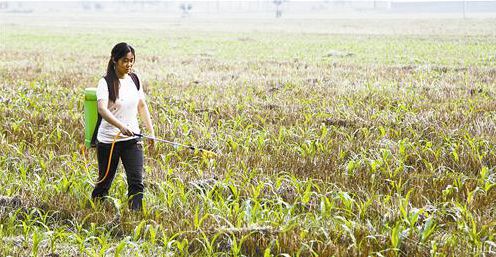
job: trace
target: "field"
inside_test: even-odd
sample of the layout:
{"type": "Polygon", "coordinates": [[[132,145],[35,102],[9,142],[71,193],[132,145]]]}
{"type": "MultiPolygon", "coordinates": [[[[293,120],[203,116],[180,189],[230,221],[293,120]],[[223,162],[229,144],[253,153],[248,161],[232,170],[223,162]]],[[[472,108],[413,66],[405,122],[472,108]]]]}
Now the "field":
{"type": "Polygon", "coordinates": [[[112,17],[99,20],[91,16],[75,18],[68,23],[59,22],[70,18],[25,17],[21,14],[0,14],[0,127],[0,256],[15,256],[492,256],[496,255],[496,35],[496,21],[490,19],[386,20],[294,20],[222,21],[112,17]],[[84,148],[83,89],[95,85],[105,71],[112,45],[125,40],[136,48],[136,69],[143,81],[157,137],[209,149],[219,154],[213,158],[161,143],[145,151],[145,207],[142,213],[130,213],[127,207],[125,175],[121,167],[111,190],[112,202],[94,204],[89,197],[97,175],[96,150],[84,148]]]}

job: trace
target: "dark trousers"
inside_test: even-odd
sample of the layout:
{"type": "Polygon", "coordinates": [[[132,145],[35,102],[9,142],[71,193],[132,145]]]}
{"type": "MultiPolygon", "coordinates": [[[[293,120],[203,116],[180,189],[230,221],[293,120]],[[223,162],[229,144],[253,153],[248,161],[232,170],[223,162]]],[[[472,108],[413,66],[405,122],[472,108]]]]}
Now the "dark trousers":
{"type": "MultiPolygon", "coordinates": [[[[129,206],[133,210],[141,210],[144,187],[143,180],[143,162],[144,164],[143,147],[142,142],[135,139],[126,141],[116,142],[114,147],[109,171],[107,177],[102,181],[96,185],[92,193],[92,199],[100,199],[107,196],[113,180],[115,176],[120,158],[125,169],[128,187],[129,206]]],[[[99,177],[98,181],[102,180],[107,169],[109,159],[111,144],[106,144],[97,142],[97,157],[98,161],[99,177]]]]}

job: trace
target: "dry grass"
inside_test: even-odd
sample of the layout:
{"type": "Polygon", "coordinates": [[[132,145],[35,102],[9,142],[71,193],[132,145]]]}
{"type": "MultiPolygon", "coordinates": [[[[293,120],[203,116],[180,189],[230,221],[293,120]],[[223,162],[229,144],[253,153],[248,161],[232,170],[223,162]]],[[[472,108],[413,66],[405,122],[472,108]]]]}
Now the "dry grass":
{"type": "MultiPolygon", "coordinates": [[[[1,78],[0,115],[0,168],[5,172],[0,187],[0,198],[0,254],[5,255],[82,256],[105,255],[191,255],[202,256],[225,255],[267,256],[286,253],[292,256],[427,256],[495,255],[495,127],[494,103],[496,74],[494,66],[495,39],[486,34],[442,35],[435,37],[361,34],[355,35],[328,35],[292,32],[266,34],[255,32],[213,32],[207,37],[190,26],[184,31],[157,29],[146,35],[99,34],[83,27],[73,31],[24,28],[5,25],[5,42],[0,49],[0,74],[1,78]],[[213,150],[220,154],[213,159],[161,144],[146,153],[146,208],[141,214],[129,213],[125,205],[126,186],[123,172],[119,173],[111,191],[112,199],[102,205],[94,205],[89,198],[96,171],[95,151],[83,148],[83,88],[94,85],[102,73],[110,46],[124,38],[137,46],[137,68],[142,76],[157,133],[160,137],[213,150]],[[325,56],[335,49],[353,52],[351,56],[325,56]]],[[[495,23],[469,21],[481,25],[481,31],[495,23]]]]}

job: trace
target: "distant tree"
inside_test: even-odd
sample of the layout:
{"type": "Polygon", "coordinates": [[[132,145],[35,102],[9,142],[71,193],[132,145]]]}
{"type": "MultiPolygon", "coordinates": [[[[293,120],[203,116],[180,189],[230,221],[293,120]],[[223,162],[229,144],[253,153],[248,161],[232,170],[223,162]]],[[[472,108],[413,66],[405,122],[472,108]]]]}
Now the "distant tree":
{"type": "Polygon", "coordinates": [[[185,17],[189,15],[189,13],[192,8],[192,7],[191,3],[181,3],[180,8],[182,11],[182,16],[185,17]]]}
{"type": "Polygon", "coordinates": [[[91,10],[91,4],[88,3],[83,1],[84,2],[81,2],[83,10],[91,10]]]}
{"type": "Polygon", "coordinates": [[[98,11],[103,9],[103,8],[102,4],[97,2],[95,3],[83,1],[81,2],[83,10],[90,11],[94,10],[98,11]]]}
{"type": "Polygon", "coordinates": [[[94,9],[97,10],[99,10],[103,9],[102,5],[99,3],[95,3],[94,5],[94,9]]]}
{"type": "Polygon", "coordinates": [[[278,18],[282,16],[282,9],[281,11],[282,5],[286,0],[273,0],[273,2],[276,6],[276,18],[278,18]]]}

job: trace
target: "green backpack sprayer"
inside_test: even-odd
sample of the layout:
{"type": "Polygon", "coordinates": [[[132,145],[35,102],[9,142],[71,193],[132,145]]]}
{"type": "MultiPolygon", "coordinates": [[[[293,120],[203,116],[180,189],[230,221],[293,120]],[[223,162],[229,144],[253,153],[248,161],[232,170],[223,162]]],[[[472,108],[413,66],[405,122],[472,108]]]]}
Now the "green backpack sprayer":
{"type": "MultiPolygon", "coordinates": [[[[85,122],[85,146],[89,148],[96,146],[96,138],[98,131],[99,126],[102,118],[98,112],[96,90],[96,88],[91,87],[85,89],[85,100],[84,104],[85,122]]],[[[134,72],[129,74],[132,79],[138,90],[140,89],[140,82],[137,75],[134,72]]],[[[106,77],[104,77],[108,85],[112,85],[112,81],[106,77]]]]}
{"type": "Polygon", "coordinates": [[[84,110],[85,132],[85,145],[88,149],[93,146],[92,141],[93,135],[95,131],[98,118],[97,101],[96,88],[86,88],[84,92],[85,93],[84,110]]]}
{"type": "MultiPolygon", "coordinates": [[[[91,87],[85,89],[84,113],[85,121],[85,145],[87,148],[96,147],[96,138],[98,131],[98,129],[102,119],[101,115],[98,112],[98,108],[96,92],[97,88],[91,87]]],[[[146,138],[152,140],[166,143],[171,144],[175,147],[181,146],[194,151],[198,151],[204,154],[208,157],[212,157],[218,155],[211,151],[182,144],[141,134],[134,133],[134,135],[142,138],[146,138]]],[[[100,183],[106,179],[110,166],[110,160],[112,156],[113,151],[116,140],[120,135],[120,131],[114,138],[111,146],[107,170],[104,177],[95,183],[100,183]]],[[[129,74],[132,79],[138,90],[140,89],[140,83],[138,78],[136,74],[131,73],[129,74]]],[[[107,85],[111,85],[113,83],[106,78],[107,85]]]]}

